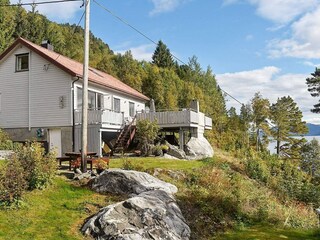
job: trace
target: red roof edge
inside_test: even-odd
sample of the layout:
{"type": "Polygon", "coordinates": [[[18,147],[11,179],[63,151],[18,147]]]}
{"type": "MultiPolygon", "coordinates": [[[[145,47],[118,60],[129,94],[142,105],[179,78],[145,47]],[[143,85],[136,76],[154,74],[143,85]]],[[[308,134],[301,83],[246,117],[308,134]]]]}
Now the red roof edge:
{"type": "MultiPolygon", "coordinates": [[[[20,37],[16,39],[14,43],[9,47],[1,54],[0,55],[0,61],[7,55],[19,44],[21,44],[27,47],[42,57],[58,67],[64,71],[68,73],[73,77],[78,77],[82,78],[84,76],[78,76],[80,75],[65,66],[47,55],[40,50],[36,48],[26,40],[20,37]]],[[[141,94],[141,96],[140,96],[124,91],[122,92],[130,96],[135,96],[133,97],[148,101],[151,98],[149,98],[143,94],[136,90],[134,90],[141,94]]],[[[93,80],[90,80],[94,83],[105,87],[103,84],[100,84],[93,80]]],[[[118,89],[114,88],[110,86],[106,88],[109,88],[117,91],[121,91],[118,89]]]]}

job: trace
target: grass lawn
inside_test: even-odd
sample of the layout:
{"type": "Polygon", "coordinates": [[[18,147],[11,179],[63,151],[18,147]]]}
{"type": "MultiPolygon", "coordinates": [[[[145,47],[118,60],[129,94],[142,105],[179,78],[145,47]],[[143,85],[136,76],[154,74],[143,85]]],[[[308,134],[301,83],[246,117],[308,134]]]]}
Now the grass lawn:
{"type": "Polygon", "coordinates": [[[46,239],[59,240],[84,239],[79,230],[85,219],[89,216],[95,213],[102,207],[119,200],[114,197],[101,195],[86,189],[75,186],[65,178],[57,177],[53,185],[46,189],[41,191],[37,190],[29,192],[25,195],[25,206],[18,210],[0,210],[0,239],[8,240],[19,239],[46,239]]]}
{"type": "Polygon", "coordinates": [[[261,226],[256,226],[239,231],[231,231],[221,235],[213,239],[222,240],[236,240],[240,239],[247,240],[279,240],[283,239],[296,240],[316,240],[320,239],[320,231],[316,232],[317,231],[307,230],[284,229],[277,229],[273,227],[261,226]]]}
{"type": "Polygon", "coordinates": [[[205,162],[201,160],[196,161],[182,160],[177,160],[167,159],[159,157],[131,157],[129,158],[114,158],[110,160],[110,168],[122,168],[125,162],[128,161],[134,166],[142,169],[143,170],[151,169],[156,168],[166,169],[177,170],[191,171],[196,168],[199,168],[205,165],[205,162]]]}

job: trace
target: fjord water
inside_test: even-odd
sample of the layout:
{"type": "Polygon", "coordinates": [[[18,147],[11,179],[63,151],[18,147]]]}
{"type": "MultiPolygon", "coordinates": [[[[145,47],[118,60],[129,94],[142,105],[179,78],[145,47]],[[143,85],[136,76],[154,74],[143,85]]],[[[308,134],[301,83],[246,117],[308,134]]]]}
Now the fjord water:
{"type": "MultiPolygon", "coordinates": [[[[268,148],[271,154],[276,153],[276,142],[274,139],[273,141],[271,140],[269,144],[268,148]]],[[[320,142],[320,136],[318,135],[316,136],[303,136],[303,138],[304,138],[308,141],[310,141],[315,138],[317,140],[320,142]]],[[[300,136],[296,138],[301,138],[300,136]]]]}

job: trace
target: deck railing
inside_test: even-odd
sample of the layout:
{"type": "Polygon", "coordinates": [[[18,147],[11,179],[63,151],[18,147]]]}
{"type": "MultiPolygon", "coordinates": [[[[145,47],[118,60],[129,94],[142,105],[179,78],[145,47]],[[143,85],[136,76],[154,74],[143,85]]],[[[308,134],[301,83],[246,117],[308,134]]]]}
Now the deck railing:
{"type": "Polygon", "coordinates": [[[188,126],[196,124],[199,124],[199,114],[196,112],[192,110],[184,110],[180,111],[175,111],[153,112],[143,112],[137,113],[137,120],[142,120],[147,119],[151,121],[155,121],[156,120],[158,125],[161,127],[172,126],[188,126]]]}
{"type": "MultiPolygon", "coordinates": [[[[102,124],[119,125],[123,125],[124,121],[124,115],[123,113],[115,112],[111,110],[107,109],[89,109],[88,112],[88,124],[102,124]]],[[[74,117],[75,123],[76,125],[81,124],[82,120],[82,110],[80,109],[75,109],[74,112],[74,117]]]]}

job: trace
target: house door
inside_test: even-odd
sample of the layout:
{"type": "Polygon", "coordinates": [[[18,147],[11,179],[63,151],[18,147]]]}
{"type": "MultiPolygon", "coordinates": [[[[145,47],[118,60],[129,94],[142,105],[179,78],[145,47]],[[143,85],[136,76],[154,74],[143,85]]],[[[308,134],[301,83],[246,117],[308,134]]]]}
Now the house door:
{"type": "Polygon", "coordinates": [[[61,157],[61,129],[49,129],[49,147],[50,151],[55,151],[57,153],[57,157],[61,157]]]}

